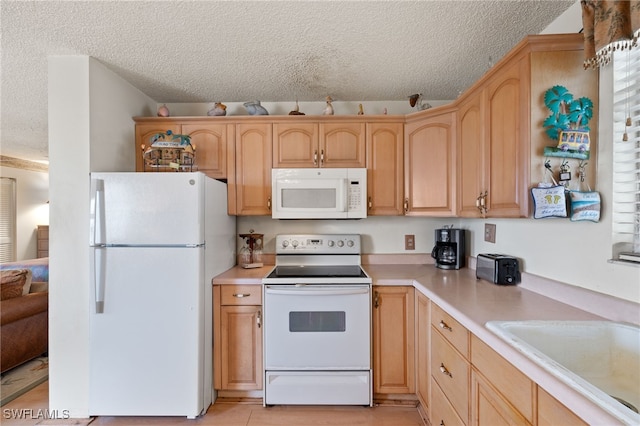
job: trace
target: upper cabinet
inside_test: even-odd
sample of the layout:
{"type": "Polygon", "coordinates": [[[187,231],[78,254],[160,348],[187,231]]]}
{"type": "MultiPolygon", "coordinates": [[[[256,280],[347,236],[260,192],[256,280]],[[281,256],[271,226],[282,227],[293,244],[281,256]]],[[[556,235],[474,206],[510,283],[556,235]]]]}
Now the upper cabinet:
{"type": "Polygon", "coordinates": [[[227,178],[227,157],[228,129],[229,125],[225,124],[209,123],[191,123],[182,125],[182,133],[191,136],[191,143],[196,149],[196,154],[198,170],[213,178],[219,179],[223,179],[227,178]]]}
{"type": "Polygon", "coordinates": [[[287,121],[281,122],[274,122],[273,168],[311,168],[315,167],[336,168],[361,168],[366,167],[365,150],[365,122],[346,119],[340,119],[329,121],[304,121],[298,117],[296,122],[287,121]]]}
{"type": "Polygon", "coordinates": [[[235,173],[229,180],[229,192],[235,192],[235,211],[229,206],[230,213],[240,215],[271,215],[271,180],[272,138],[272,126],[270,122],[265,120],[256,122],[237,124],[235,130],[235,173]]]}
{"type": "Polygon", "coordinates": [[[456,212],[455,202],[456,162],[456,131],[455,110],[448,107],[430,110],[408,120],[405,129],[404,159],[405,177],[405,195],[404,206],[406,215],[431,216],[454,216],[456,212]]]}
{"type": "Polygon", "coordinates": [[[371,216],[380,215],[403,215],[403,131],[404,123],[400,121],[385,122],[381,121],[367,123],[366,136],[367,194],[368,209],[367,214],[371,216]]]}
{"type": "MultiPolygon", "coordinates": [[[[529,213],[529,189],[543,180],[544,146],[552,146],[556,143],[546,137],[542,123],[548,114],[544,101],[544,92],[555,85],[564,85],[572,93],[591,98],[594,102],[594,113],[597,113],[598,97],[598,72],[593,70],[583,71],[583,37],[579,34],[528,36],[488,72],[458,100],[458,159],[458,189],[457,193],[458,215],[462,217],[527,217],[529,213]]],[[[598,131],[592,127],[592,141],[598,131]]],[[[592,146],[592,162],[595,151],[592,146]]]]}

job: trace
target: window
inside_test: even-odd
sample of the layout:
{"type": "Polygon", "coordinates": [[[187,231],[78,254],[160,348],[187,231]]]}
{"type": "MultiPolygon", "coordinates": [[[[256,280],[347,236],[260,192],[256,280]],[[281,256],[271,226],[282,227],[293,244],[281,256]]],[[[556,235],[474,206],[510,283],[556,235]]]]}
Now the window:
{"type": "Polygon", "coordinates": [[[0,180],[0,262],[8,262],[16,260],[16,180],[12,178],[2,177],[0,180]]]}
{"type": "Polygon", "coordinates": [[[613,108],[614,118],[613,153],[613,227],[614,259],[630,260],[640,262],[640,47],[629,50],[620,50],[615,52],[613,64],[614,68],[614,104],[613,108]]]}

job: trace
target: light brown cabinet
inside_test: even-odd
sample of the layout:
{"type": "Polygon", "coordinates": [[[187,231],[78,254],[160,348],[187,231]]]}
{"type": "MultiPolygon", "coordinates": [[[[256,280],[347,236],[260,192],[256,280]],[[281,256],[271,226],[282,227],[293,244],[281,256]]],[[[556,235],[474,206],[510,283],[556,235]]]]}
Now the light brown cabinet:
{"type": "Polygon", "coordinates": [[[236,198],[234,205],[229,205],[229,214],[246,215],[271,215],[272,126],[271,122],[267,121],[237,124],[235,130],[235,169],[233,175],[229,172],[228,191],[234,193],[236,198]]]}
{"type": "Polygon", "coordinates": [[[257,285],[214,285],[213,290],[214,316],[213,320],[214,328],[214,388],[218,390],[240,390],[244,391],[261,390],[263,386],[261,312],[262,314],[261,297],[261,287],[257,285]]]}
{"type": "Polygon", "coordinates": [[[415,363],[416,377],[416,394],[420,404],[419,409],[423,417],[428,415],[430,402],[429,397],[430,367],[430,302],[428,298],[420,292],[416,292],[416,307],[415,311],[416,317],[416,325],[415,329],[416,333],[415,343],[416,349],[415,363]]]}
{"type": "Polygon", "coordinates": [[[404,124],[400,122],[369,122],[366,128],[366,153],[368,209],[367,214],[373,216],[380,215],[403,216],[403,130],[404,124]]]}
{"type": "Polygon", "coordinates": [[[226,124],[208,123],[190,123],[182,125],[181,133],[191,136],[191,142],[196,150],[196,163],[198,166],[198,170],[210,177],[217,179],[227,179],[227,152],[228,146],[233,139],[233,127],[226,124]],[[227,135],[231,132],[231,136],[227,135]]]}
{"type": "Polygon", "coordinates": [[[588,424],[581,419],[542,388],[538,386],[537,389],[537,404],[538,408],[537,425],[540,426],[552,426],[556,425],[571,426],[585,426],[588,424]]]}
{"type": "Polygon", "coordinates": [[[483,342],[475,336],[471,338],[471,359],[473,366],[472,391],[472,425],[498,424],[527,425],[534,423],[535,411],[535,384],[522,373],[483,342]]]}
{"type": "Polygon", "coordinates": [[[455,197],[456,177],[456,114],[450,107],[443,110],[422,112],[419,119],[413,118],[407,122],[405,129],[404,163],[405,173],[405,198],[404,202],[405,215],[430,216],[454,216],[456,212],[456,201],[455,197]]]}
{"type": "Polygon", "coordinates": [[[415,317],[414,308],[414,288],[410,286],[373,286],[373,355],[374,399],[379,394],[415,394],[414,343],[415,317]]]}
{"type": "MultiPolygon", "coordinates": [[[[431,398],[438,397],[437,392],[441,391],[455,413],[465,425],[469,425],[470,389],[470,375],[471,369],[469,359],[469,332],[459,323],[435,303],[431,303],[431,354],[430,367],[432,380],[431,393],[431,398]]],[[[446,410],[446,405],[440,404],[432,404],[430,414],[432,424],[446,423],[445,418],[451,416],[446,410]]]]}
{"type": "Polygon", "coordinates": [[[273,155],[273,168],[306,168],[323,167],[328,168],[365,167],[365,123],[345,121],[331,122],[274,122],[273,127],[274,140],[273,155]]]}
{"type": "MultiPolygon", "coordinates": [[[[543,180],[544,146],[553,146],[555,142],[547,138],[541,123],[549,112],[543,102],[544,92],[555,85],[563,85],[573,92],[594,100],[594,115],[597,115],[598,83],[598,71],[585,71],[581,68],[583,41],[578,34],[530,36],[523,40],[458,100],[457,138],[458,152],[457,183],[458,217],[528,217],[530,200],[529,188],[543,180]]],[[[596,151],[592,145],[591,162],[596,151]]],[[[593,125],[592,135],[598,134],[593,125]]]]}

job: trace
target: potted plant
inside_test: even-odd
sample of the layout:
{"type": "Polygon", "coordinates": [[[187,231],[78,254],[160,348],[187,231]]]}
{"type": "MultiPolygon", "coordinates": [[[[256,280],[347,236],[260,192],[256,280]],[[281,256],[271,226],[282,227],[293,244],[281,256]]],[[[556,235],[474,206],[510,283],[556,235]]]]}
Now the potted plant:
{"type": "Polygon", "coordinates": [[[558,142],[557,147],[563,151],[574,151],[585,152],[590,150],[590,144],[589,129],[588,124],[593,115],[593,103],[589,98],[583,97],[575,99],[571,93],[563,86],[556,85],[545,92],[544,101],[551,114],[544,120],[543,125],[546,130],[546,134],[552,139],[558,142]]]}

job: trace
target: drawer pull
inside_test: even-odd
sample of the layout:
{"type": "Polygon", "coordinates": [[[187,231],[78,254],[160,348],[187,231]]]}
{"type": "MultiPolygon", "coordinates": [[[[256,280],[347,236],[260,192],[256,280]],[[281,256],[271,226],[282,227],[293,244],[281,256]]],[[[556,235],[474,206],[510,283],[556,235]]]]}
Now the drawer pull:
{"type": "Polygon", "coordinates": [[[452,331],[452,328],[442,320],[439,323],[440,328],[444,329],[445,330],[452,331]]]}
{"type": "Polygon", "coordinates": [[[233,294],[233,297],[239,298],[243,298],[251,296],[251,294],[249,293],[237,293],[233,294]]]}
{"type": "Polygon", "coordinates": [[[440,371],[444,374],[452,378],[452,375],[444,365],[442,362],[440,366],[440,371]]]}
{"type": "Polygon", "coordinates": [[[440,425],[441,426],[445,426],[445,424],[443,420],[441,420],[440,425]]]}

